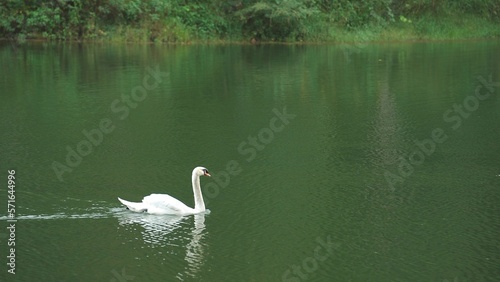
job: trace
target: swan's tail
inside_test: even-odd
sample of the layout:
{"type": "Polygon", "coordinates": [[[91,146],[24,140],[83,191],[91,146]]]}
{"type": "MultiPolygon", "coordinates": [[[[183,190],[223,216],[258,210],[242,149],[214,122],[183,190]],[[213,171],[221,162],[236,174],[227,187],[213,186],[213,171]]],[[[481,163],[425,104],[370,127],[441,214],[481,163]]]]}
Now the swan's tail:
{"type": "Polygon", "coordinates": [[[147,208],[145,204],[141,202],[142,203],[131,202],[124,200],[118,197],[118,200],[130,210],[136,212],[142,212],[147,211],[147,208]]]}

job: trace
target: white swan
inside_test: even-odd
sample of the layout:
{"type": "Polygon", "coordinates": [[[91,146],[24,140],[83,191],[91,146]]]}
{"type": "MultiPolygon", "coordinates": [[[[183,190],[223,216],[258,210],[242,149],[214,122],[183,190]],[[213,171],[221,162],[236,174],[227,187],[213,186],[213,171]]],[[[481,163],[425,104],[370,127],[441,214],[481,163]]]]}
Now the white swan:
{"type": "Polygon", "coordinates": [[[193,189],[195,206],[194,209],[187,206],[180,201],[166,194],[152,194],[143,198],[142,202],[129,202],[118,197],[118,200],[130,210],[136,212],[146,212],[152,214],[169,214],[178,215],[197,214],[206,211],[200,186],[200,176],[211,176],[208,170],[203,167],[195,167],[192,173],[192,185],[193,189]]]}

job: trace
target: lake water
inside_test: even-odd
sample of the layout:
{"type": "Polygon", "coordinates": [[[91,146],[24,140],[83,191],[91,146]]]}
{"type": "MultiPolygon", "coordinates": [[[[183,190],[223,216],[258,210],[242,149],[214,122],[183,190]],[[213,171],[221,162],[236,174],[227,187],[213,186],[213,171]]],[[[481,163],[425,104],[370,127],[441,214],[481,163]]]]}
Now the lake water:
{"type": "Polygon", "coordinates": [[[500,281],[500,41],[458,42],[324,45],[192,46],[27,43],[16,47],[6,42],[0,44],[0,251],[0,281],[449,281],[500,281]],[[137,201],[152,193],[168,193],[192,207],[191,170],[199,164],[208,168],[213,177],[200,179],[209,214],[181,217],[135,214],[123,208],[116,197],[137,201]],[[15,193],[13,218],[9,218],[8,201],[12,189],[15,193]],[[8,187],[9,171],[15,178],[15,186],[8,187]]]}

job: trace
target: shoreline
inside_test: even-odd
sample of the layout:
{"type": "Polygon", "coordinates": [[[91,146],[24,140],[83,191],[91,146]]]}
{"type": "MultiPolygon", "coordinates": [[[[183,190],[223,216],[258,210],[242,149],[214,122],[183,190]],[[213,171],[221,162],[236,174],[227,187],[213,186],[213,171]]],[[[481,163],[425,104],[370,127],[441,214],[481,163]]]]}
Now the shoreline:
{"type": "Polygon", "coordinates": [[[175,42],[129,41],[107,40],[70,40],[58,40],[43,38],[29,38],[21,40],[18,40],[10,38],[0,38],[0,42],[16,43],[17,45],[21,45],[25,43],[54,43],[58,44],[62,43],[79,44],[103,44],[134,45],[144,45],[167,46],[184,46],[235,45],[249,46],[270,45],[285,45],[296,46],[307,45],[311,46],[330,45],[351,45],[374,44],[386,44],[409,43],[425,43],[460,42],[491,41],[500,40],[500,36],[498,37],[482,37],[450,38],[409,38],[405,39],[397,38],[350,41],[337,40],[319,41],[300,41],[292,42],[270,41],[259,41],[255,42],[238,40],[194,40],[187,42],[175,42]]]}

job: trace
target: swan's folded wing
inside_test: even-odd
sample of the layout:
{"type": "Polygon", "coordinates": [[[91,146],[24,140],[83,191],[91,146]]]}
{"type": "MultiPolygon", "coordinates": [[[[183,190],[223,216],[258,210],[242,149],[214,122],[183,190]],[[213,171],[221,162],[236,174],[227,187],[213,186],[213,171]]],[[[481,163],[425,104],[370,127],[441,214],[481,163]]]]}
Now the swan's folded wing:
{"type": "Polygon", "coordinates": [[[180,201],[167,194],[153,194],[144,197],[142,201],[143,203],[147,204],[148,208],[148,213],[159,214],[177,214],[186,213],[189,208],[180,201]]]}

